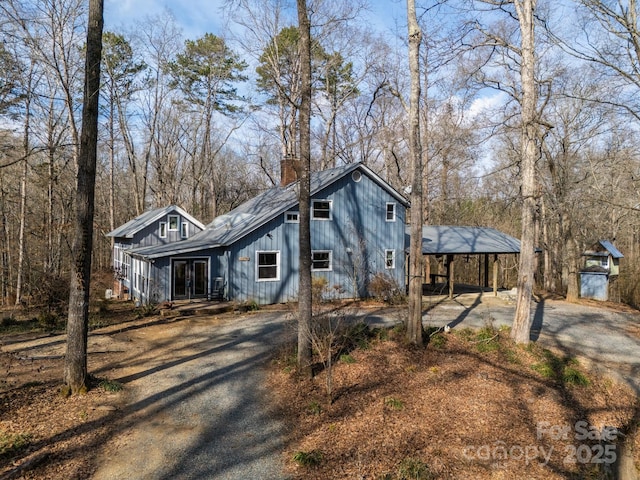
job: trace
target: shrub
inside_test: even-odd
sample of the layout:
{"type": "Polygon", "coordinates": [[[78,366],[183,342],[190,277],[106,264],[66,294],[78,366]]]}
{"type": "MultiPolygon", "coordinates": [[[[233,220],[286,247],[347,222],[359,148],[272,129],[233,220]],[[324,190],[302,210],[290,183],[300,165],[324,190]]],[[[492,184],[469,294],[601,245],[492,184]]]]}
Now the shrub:
{"type": "Polygon", "coordinates": [[[394,410],[398,411],[403,409],[404,407],[404,403],[400,400],[394,397],[388,397],[384,399],[384,404],[394,410]]]}
{"type": "Polygon", "coordinates": [[[342,340],[343,350],[348,352],[358,348],[365,350],[369,348],[369,341],[371,334],[370,328],[365,322],[361,322],[350,326],[343,332],[342,340]]]}
{"type": "Polygon", "coordinates": [[[316,304],[321,303],[326,300],[326,297],[328,293],[328,280],[324,277],[314,276],[312,279],[312,283],[311,287],[312,291],[312,303],[316,304]]]}
{"type": "Polygon", "coordinates": [[[321,462],[323,458],[323,453],[317,450],[313,450],[309,452],[299,451],[294,454],[293,459],[295,462],[302,466],[309,467],[313,467],[318,466],[321,462]]]}
{"type": "Polygon", "coordinates": [[[26,434],[18,433],[7,433],[0,430],[0,456],[9,455],[14,453],[22,449],[27,446],[30,442],[30,435],[26,434]]]}
{"type": "Polygon", "coordinates": [[[3,317],[1,321],[0,322],[0,326],[3,327],[7,327],[15,325],[18,323],[12,316],[7,316],[9,317],[3,317]]]}
{"type": "Polygon", "coordinates": [[[322,408],[319,402],[318,402],[314,400],[310,402],[307,409],[310,414],[314,415],[318,415],[322,412],[322,408]]]}
{"type": "Polygon", "coordinates": [[[58,320],[58,315],[52,311],[48,310],[41,312],[38,316],[38,324],[42,327],[47,329],[51,329],[56,327],[58,320]]]}
{"type": "Polygon", "coordinates": [[[494,328],[492,324],[487,324],[477,332],[475,336],[476,340],[474,342],[478,351],[484,353],[498,350],[500,347],[499,331],[494,328]]]}
{"type": "Polygon", "coordinates": [[[343,363],[348,364],[352,364],[356,362],[355,358],[349,354],[342,354],[340,357],[340,361],[343,363]]]}
{"type": "Polygon", "coordinates": [[[418,459],[412,458],[406,458],[398,465],[397,476],[397,480],[430,480],[436,478],[431,472],[427,464],[418,459]]]}
{"type": "Polygon", "coordinates": [[[386,273],[376,273],[369,283],[369,291],[371,296],[377,300],[393,305],[398,305],[406,302],[406,295],[401,290],[396,280],[386,273]]]}
{"type": "Polygon", "coordinates": [[[564,384],[569,384],[579,386],[586,386],[590,383],[588,378],[584,374],[574,367],[566,366],[564,369],[562,379],[564,384]]]}
{"type": "Polygon", "coordinates": [[[118,392],[122,390],[123,388],[122,384],[116,381],[105,379],[99,382],[98,386],[104,390],[108,392],[118,392]]]}
{"type": "Polygon", "coordinates": [[[149,303],[144,303],[137,308],[137,313],[139,317],[145,317],[157,315],[159,311],[157,303],[153,302],[147,302],[149,303]]]}

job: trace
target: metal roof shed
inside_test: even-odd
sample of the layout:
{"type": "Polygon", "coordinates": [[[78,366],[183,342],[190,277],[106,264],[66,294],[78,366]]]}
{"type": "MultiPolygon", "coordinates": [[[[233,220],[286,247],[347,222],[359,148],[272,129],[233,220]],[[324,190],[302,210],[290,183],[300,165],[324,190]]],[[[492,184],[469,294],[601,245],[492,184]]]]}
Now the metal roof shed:
{"type": "MultiPolygon", "coordinates": [[[[488,255],[494,255],[493,274],[493,286],[494,294],[497,295],[497,276],[498,270],[497,254],[520,254],[520,244],[519,240],[493,228],[466,226],[449,226],[427,225],[422,228],[422,255],[442,255],[447,257],[447,270],[446,279],[449,289],[449,296],[453,297],[454,281],[453,268],[455,255],[485,255],[485,268],[484,272],[485,284],[488,284],[488,255]]],[[[409,234],[407,229],[407,246],[409,241],[409,234]]],[[[437,275],[431,274],[432,282],[437,275]]]]}

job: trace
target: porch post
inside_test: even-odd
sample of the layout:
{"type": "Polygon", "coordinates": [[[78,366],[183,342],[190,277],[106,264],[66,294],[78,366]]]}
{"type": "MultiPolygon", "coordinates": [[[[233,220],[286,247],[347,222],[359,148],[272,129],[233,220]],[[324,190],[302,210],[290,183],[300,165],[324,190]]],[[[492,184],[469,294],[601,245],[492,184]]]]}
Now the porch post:
{"type": "Polygon", "coordinates": [[[498,284],[498,276],[499,262],[499,258],[497,254],[494,255],[493,272],[493,290],[494,296],[497,296],[498,284]]]}

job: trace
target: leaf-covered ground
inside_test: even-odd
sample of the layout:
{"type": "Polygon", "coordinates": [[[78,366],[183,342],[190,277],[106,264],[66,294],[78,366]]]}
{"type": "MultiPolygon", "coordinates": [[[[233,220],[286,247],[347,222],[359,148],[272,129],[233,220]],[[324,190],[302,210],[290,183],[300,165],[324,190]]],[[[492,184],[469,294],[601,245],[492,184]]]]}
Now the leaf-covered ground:
{"type": "MultiPolygon", "coordinates": [[[[285,454],[289,472],[296,479],[399,479],[403,478],[500,479],[526,478],[530,479],[603,478],[603,469],[615,453],[615,447],[606,447],[595,440],[595,430],[607,426],[626,428],[639,421],[637,398],[632,391],[612,381],[585,373],[576,360],[565,358],[535,346],[524,348],[511,344],[507,333],[486,330],[478,332],[466,331],[433,335],[426,350],[413,350],[404,346],[400,333],[376,332],[363,348],[357,348],[335,365],[333,373],[333,403],[329,402],[326,393],[326,371],[309,380],[300,380],[286,355],[281,355],[271,375],[272,384],[282,409],[292,426],[293,437],[285,454]]],[[[635,429],[635,461],[640,467],[640,436],[635,429]]]]}

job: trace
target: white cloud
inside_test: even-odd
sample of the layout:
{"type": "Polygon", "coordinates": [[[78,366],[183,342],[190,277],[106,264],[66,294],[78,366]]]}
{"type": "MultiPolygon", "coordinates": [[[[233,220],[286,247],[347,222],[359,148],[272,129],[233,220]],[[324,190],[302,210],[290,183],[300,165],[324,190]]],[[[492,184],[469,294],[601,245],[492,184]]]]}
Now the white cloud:
{"type": "Polygon", "coordinates": [[[134,22],[142,19],[147,16],[154,16],[160,14],[166,9],[170,10],[175,17],[177,23],[183,30],[184,38],[195,39],[200,37],[207,33],[212,33],[219,35],[223,33],[223,12],[224,0],[169,0],[162,2],[155,0],[105,0],[105,30],[118,30],[122,27],[131,27],[134,22]]]}
{"type": "Polygon", "coordinates": [[[499,107],[503,106],[506,101],[506,93],[493,91],[492,92],[481,96],[473,101],[467,112],[467,119],[472,120],[481,115],[493,112],[499,107]]]}

